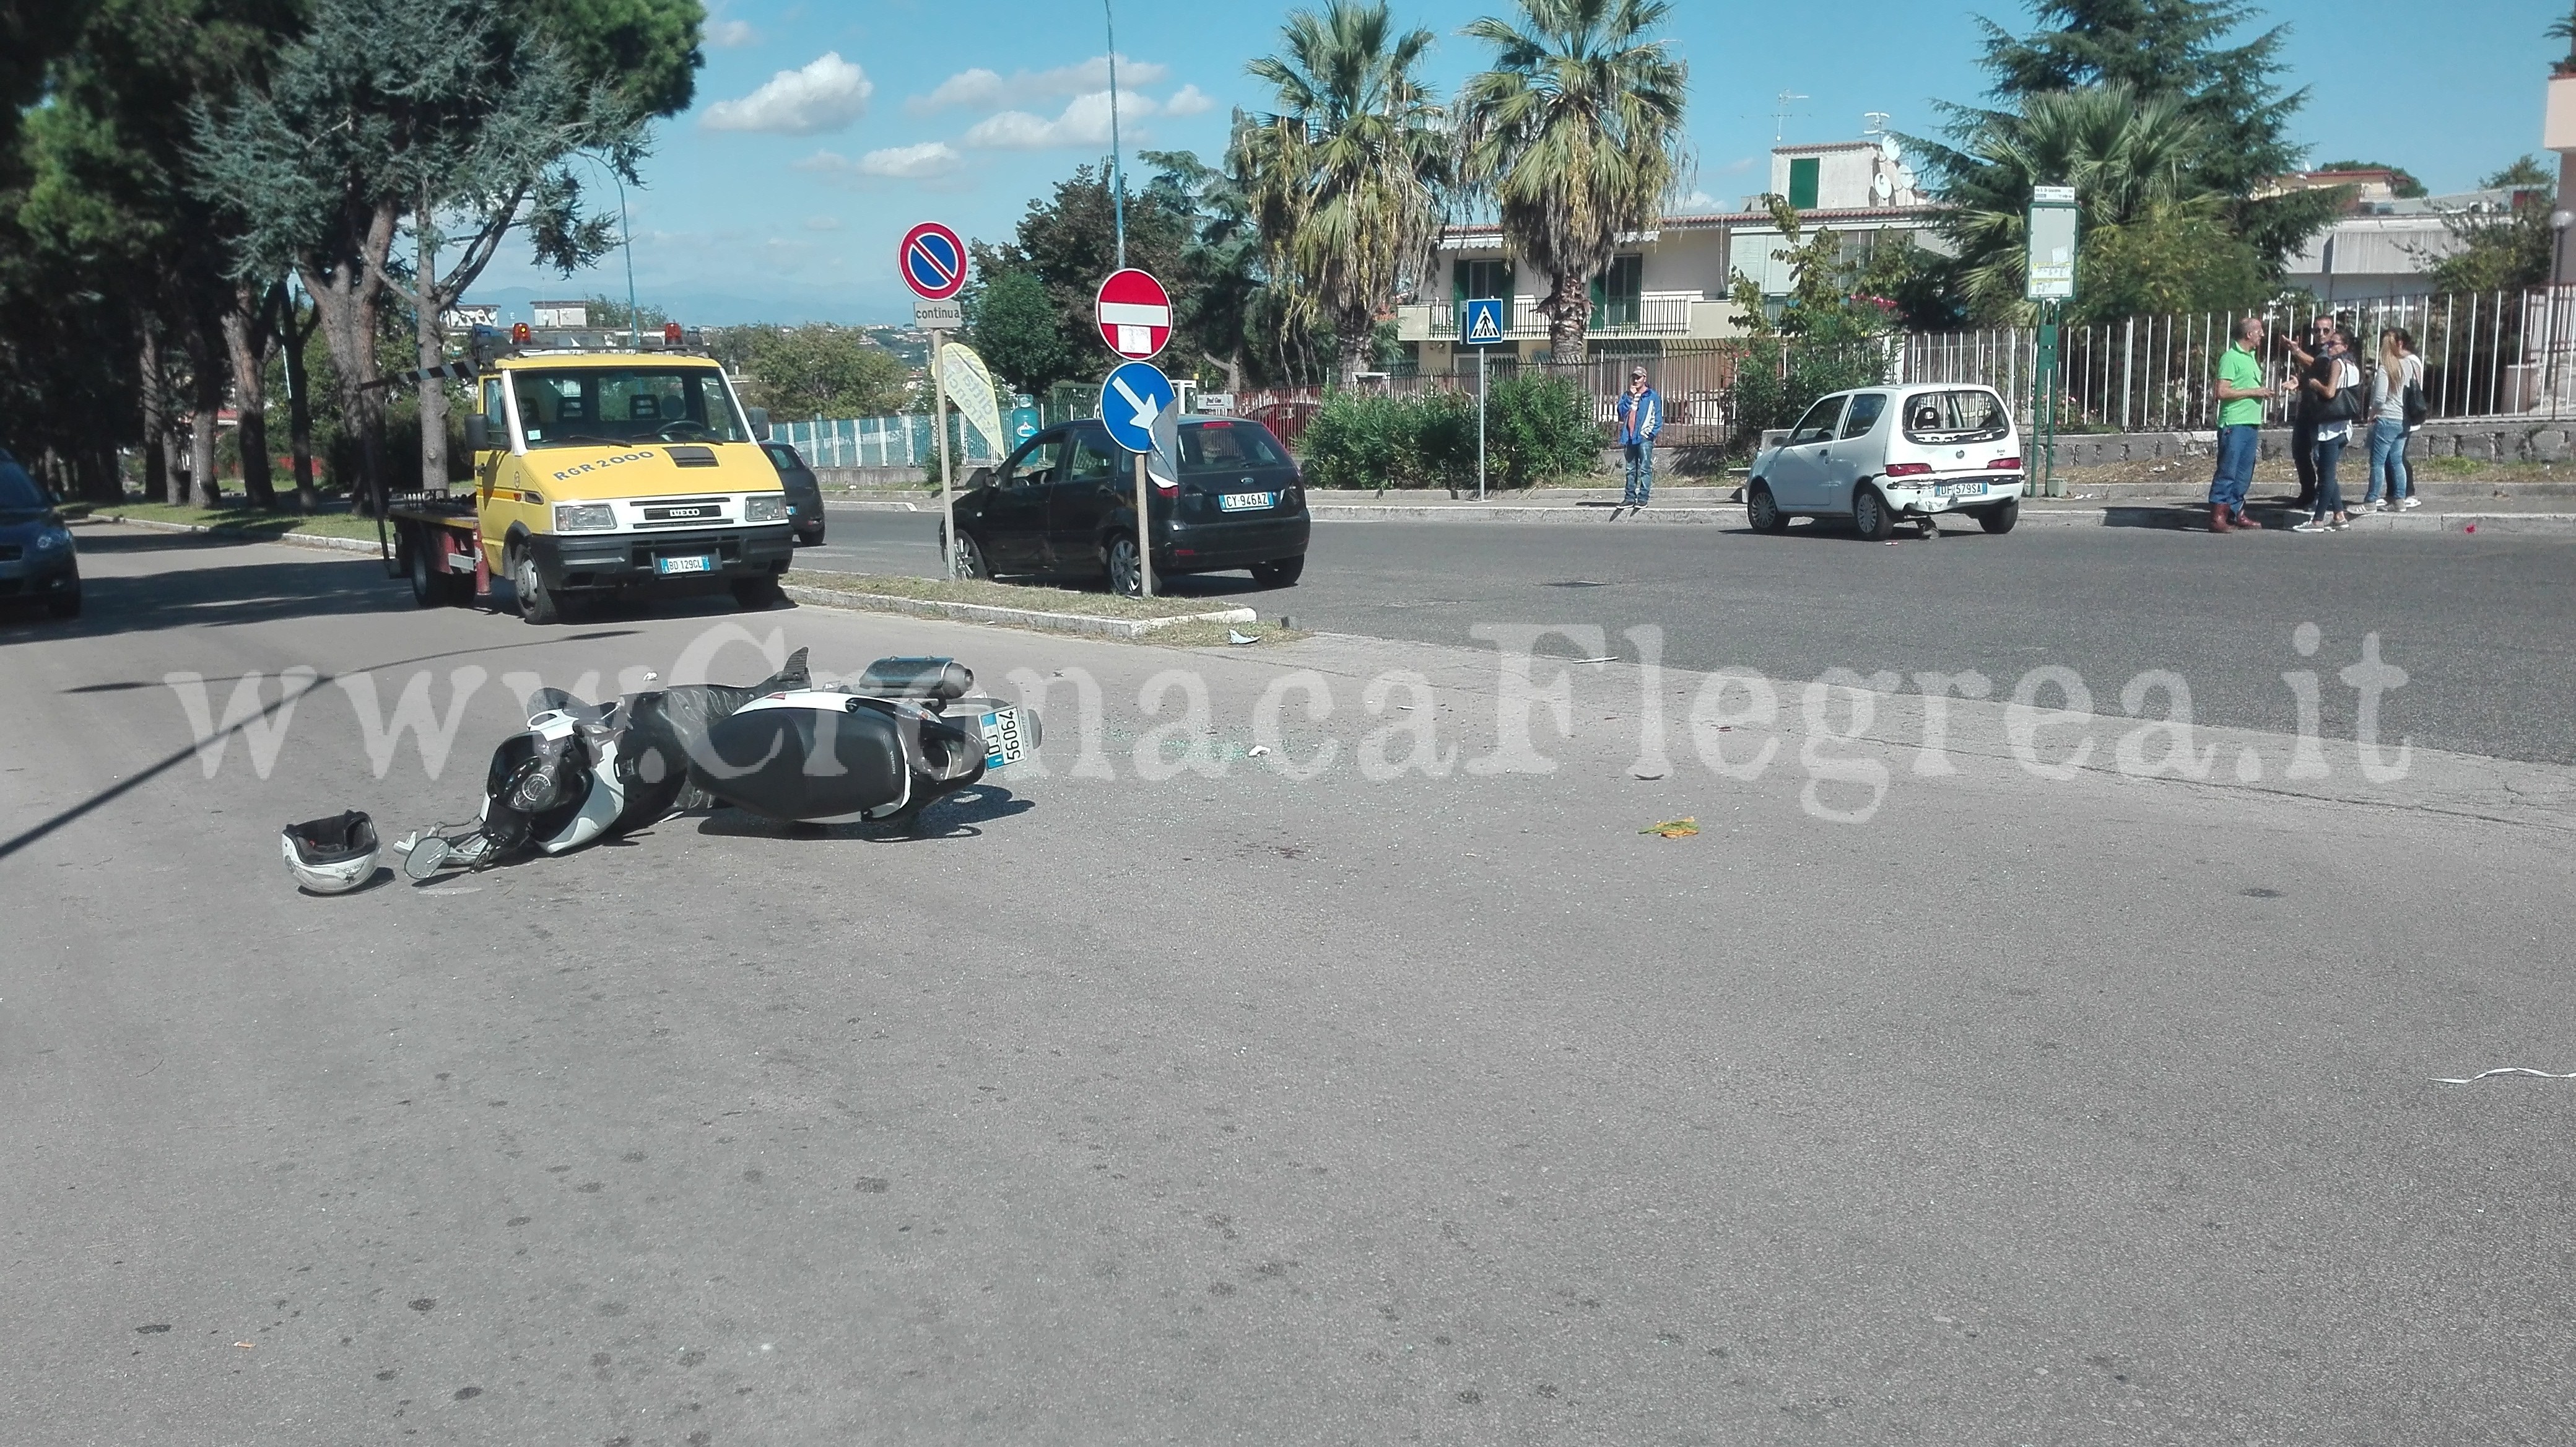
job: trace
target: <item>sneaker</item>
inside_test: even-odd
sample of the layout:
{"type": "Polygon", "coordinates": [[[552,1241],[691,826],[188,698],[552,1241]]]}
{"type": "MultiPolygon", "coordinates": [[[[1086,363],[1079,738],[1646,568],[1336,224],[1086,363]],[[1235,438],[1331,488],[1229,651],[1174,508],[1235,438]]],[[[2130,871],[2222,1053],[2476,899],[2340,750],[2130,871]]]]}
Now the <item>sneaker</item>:
{"type": "Polygon", "coordinates": [[[2311,518],[2295,524],[2290,530],[2297,533],[2323,533],[2331,530],[2328,523],[2321,519],[2311,518]]]}
{"type": "Polygon", "coordinates": [[[2334,531],[2348,530],[2351,525],[2349,516],[2330,519],[2327,526],[2334,531]]]}
{"type": "Polygon", "coordinates": [[[2397,504],[2399,510],[2412,510],[2421,506],[2420,498],[2410,495],[2397,504]]]}

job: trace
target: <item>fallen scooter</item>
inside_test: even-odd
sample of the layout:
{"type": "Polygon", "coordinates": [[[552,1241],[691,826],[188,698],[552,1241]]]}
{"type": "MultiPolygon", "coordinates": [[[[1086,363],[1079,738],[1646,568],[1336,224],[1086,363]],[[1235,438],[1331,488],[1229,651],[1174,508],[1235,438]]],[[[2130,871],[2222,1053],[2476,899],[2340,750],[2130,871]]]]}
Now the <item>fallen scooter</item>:
{"type": "Polygon", "coordinates": [[[869,822],[907,829],[931,803],[1031,754],[1043,738],[1035,710],[972,694],[972,671],[948,658],[881,658],[850,683],[816,687],[800,648],[779,673],[755,686],[680,685],[593,705],[548,688],[534,696],[527,730],[504,741],[494,752],[478,817],[468,824],[435,826],[397,843],[408,876],[424,880],[447,868],[481,868],[534,854],[559,854],[678,815],[725,804],[782,822],[869,822]]]}

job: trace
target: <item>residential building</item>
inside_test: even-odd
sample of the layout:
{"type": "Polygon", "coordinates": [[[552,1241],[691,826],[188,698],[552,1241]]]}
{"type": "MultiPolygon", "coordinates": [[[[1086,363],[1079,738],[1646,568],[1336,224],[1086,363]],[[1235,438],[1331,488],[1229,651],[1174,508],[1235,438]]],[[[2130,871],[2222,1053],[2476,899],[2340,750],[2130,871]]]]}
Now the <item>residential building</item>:
{"type": "MultiPolygon", "coordinates": [[[[1775,299],[1786,297],[1789,271],[1777,254],[1784,240],[1761,196],[1754,196],[1738,210],[1666,214],[1654,230],[1627,237],[1605,273],[1590,283],[1594,310],[1587,337],[1593,357],[1648,355],[1742,333],[1730,288],[1739,270],[1775,299]]],[[[1805,229],[1832,228],[1856,251],[1897,233],[1921,243],[1939,208],[1921,193],[1891,138],[1776,148],[1771,155],[1770,192],[1788,198],[1805,229]]],[[[1508,254],[1497,225],[1487,222],[1450,228],[1439,246],[1439,283],[1429,298],[1397,309],[1398,336],[1425,372],[1473,367],[1472,348],[1457,345],[1459,303],[1469,299],[1509,298],[1510,340],[1494,349],[1498,356],[1541,357],[1549,350],[1548,320],[1539,310],[1550,280],[1508,254]]]]}

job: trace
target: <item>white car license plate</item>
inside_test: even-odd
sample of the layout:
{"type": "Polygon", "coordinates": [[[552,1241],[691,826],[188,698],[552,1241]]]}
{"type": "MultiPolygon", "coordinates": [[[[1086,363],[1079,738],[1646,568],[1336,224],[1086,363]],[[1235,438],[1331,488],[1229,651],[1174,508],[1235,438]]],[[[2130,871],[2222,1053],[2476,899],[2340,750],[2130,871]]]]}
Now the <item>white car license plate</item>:
{"type": "Polygon", "coordinates": [[[1951,498],[1981,496],[1987,491],[1987,484],[1982,481],[1939,484],[1936,488],[1936,496],[1940,498],[1951,498]]]}
{"type": "Polygon", "coordinates": [[[713,570],[714,560],[712,555],[664,556],[656,559],[656,571],[662,575],[705,573],[713,570]]]}
{"type": "Polygon", "coordinates": [[[1233,512],[1266,509],[1273,505],[1274,493],[1265,491],[1221,495],[1220,506],[1222,511],[1233,512]]]}
{"type": "Polygon", "coordinates": [[[1015,707],[1006,707],[982,715],[981,726],[987,749],[985,768],[997,769],[1022,760],[1027,756],[1027,741],[1015,707]]]}

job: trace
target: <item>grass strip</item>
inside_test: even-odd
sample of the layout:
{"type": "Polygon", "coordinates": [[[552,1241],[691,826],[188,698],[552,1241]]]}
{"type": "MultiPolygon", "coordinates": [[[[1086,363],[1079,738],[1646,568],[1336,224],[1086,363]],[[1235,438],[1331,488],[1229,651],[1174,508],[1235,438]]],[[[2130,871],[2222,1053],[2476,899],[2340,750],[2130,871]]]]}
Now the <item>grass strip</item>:
{"type": "Polygon", "coordinates": [[[109,517],[120,516],[139,520],[214,528],[227,535],[272,539],[289,533],[373,541],[377,536],[375,519],[344,513],[304,514],[241,508],[211,509],[154,502],[126,502],[111,507],[93,509],[93,516],[109,517]]]}
{"type": "Polygon", "coordinates": [[[1228,598],[1160,597],[1142,600],[1104,592],[1005,584],[979,580],[953,580],[797,570],[786,574],[784,581],[793,585],[850,593],[883,595],[930,601],[964,603],[1121,620],[1164,619],[1214,612],[1242,605],[1228,598]]]}

